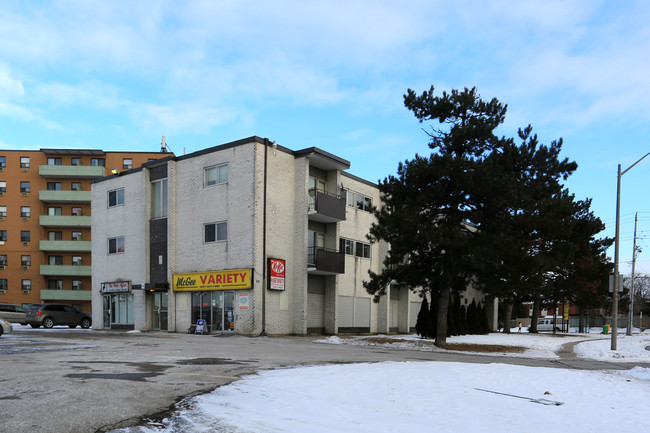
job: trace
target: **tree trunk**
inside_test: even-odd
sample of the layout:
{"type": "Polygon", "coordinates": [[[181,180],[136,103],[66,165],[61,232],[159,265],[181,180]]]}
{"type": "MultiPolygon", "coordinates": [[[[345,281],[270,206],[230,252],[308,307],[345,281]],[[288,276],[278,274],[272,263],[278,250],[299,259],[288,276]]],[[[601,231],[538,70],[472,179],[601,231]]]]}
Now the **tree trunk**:
{"type": "Polygon", "coordinates": [[[540,294],[536,294],[534,299],[533,306],[533,310],[531,320],[531,324],[529,330],[530,333],[538,333],[537,326],[541,308],[541,303],[540,294]]]}
{"type": "Polygon", "coordinates": [[[436,337],[434,345],[438,347],[446,347],[448,309],[450,294],[450,288],[447,286],[441,288],[439,292],[436,337]]]}
{"type": "Polygon", "coordinates": [[[505,303],[504,318],[504,333],[509,334],[510,334],[511,323],[511,318],[513,307],[513,305],[512,300],[507,300],[506,305],[505,303]]]}

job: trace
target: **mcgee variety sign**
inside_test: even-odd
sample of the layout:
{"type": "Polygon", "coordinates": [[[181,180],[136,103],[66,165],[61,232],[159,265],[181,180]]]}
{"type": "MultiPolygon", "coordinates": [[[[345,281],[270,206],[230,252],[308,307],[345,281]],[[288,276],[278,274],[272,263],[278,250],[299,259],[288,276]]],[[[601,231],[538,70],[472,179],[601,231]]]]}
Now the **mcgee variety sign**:
{"type": "Polygon", "coordinates": [[[230,270],[203,272],[184,274],[175,274],[173,277],[173,291],[219,290],[246,289],[252,288],[252,269],[242,269],[240,270],[230,270]]]}

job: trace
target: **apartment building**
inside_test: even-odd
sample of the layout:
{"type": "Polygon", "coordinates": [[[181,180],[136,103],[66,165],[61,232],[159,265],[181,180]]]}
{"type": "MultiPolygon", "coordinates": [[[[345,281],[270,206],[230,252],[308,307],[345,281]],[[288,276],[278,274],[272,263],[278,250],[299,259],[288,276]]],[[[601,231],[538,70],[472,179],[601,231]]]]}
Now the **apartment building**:
{"type": "Polygon", "coordinates": [[[46,302],[60,302],[75,306],[87,312],[91,311],[91,200],[90,184],[93,179],[104,177],[111,169],[123,170],[138,167],[143,163],[170,155],[157,152],[110,152],[88,149],[42,149],[33,151],[19,150],[0,150],[0,301],[24,305],[46,302]]]}
{"type": "Polygon", "coordinates": [[[379,304],[362,287],[370,269],[378,273],[388,247],[381,243],[370,244],[366,237],[374,218],[369,209],[381,199],[377,185],[348,173],[349,161],[315,147],[294,151],[255,136],[181,156],[173,156],[143,164],[140,168],[93,180],[91,195],[92,223],[92,265],[93,329],[128,329],[210,333],[271,334],[410,332],[415,324],[421,299],[405,287],[393,284],[379,304]]]}

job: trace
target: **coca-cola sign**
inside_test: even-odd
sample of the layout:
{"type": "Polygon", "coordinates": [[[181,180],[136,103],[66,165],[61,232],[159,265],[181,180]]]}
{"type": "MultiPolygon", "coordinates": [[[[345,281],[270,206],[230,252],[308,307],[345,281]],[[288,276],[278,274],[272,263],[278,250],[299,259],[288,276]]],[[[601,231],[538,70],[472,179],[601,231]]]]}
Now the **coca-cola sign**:
{"type": "Polygon", "coordinates": [[[281,259],[274,259],[270,258],[269,261],[269,289],[274,290],[285,290],[286,272],[286,261],[281,259]]]}

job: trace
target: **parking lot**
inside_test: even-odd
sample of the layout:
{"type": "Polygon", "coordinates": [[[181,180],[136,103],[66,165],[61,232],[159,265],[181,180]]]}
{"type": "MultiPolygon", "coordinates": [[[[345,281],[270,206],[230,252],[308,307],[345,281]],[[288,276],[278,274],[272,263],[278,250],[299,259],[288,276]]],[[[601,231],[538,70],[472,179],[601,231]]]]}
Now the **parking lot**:
{"type": "MultiPolygon", "coordinates": [[[[470,354],[410,351],[313,343],[319,337],[252,337],[236,336],[222,337],[182,334],[97,331],[56,327],[50,330],[19,327],[15,331],[0,338],[0,432],[85,432],[106,431],[119,427],[137,424],[142,418],[163,413],[182,397],[209,391],[261,369],[310,364],[393,361],[419,361],[494,362],[553,367],[572,367],[568,364],[538,359],[508,359],[470,354]]],[[[576,359],[574,368],[607,368],[576,359]]]]}

